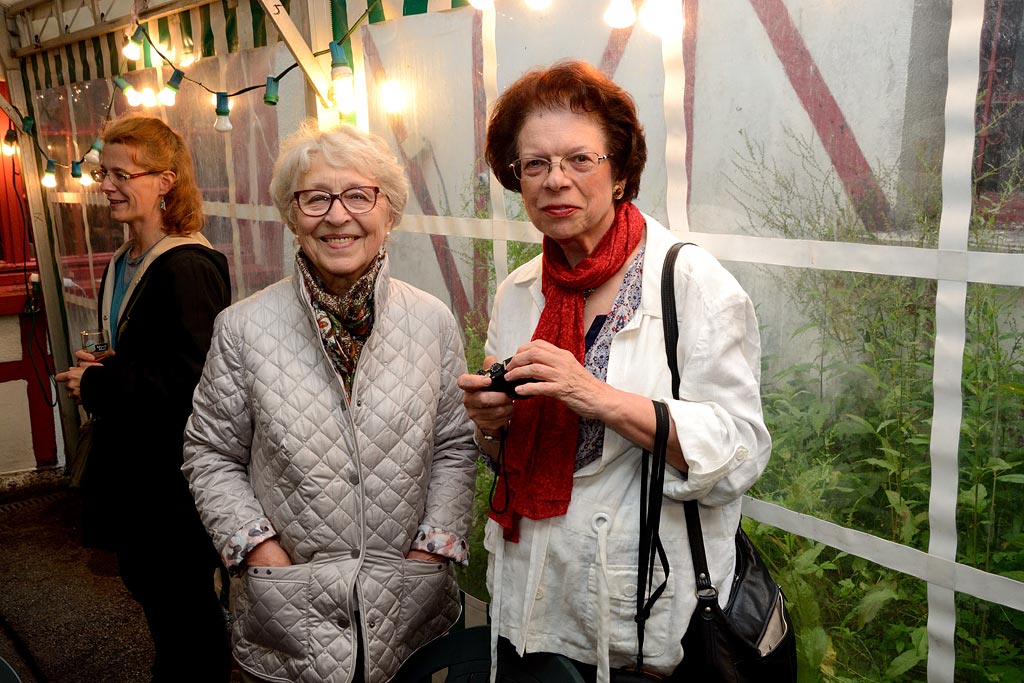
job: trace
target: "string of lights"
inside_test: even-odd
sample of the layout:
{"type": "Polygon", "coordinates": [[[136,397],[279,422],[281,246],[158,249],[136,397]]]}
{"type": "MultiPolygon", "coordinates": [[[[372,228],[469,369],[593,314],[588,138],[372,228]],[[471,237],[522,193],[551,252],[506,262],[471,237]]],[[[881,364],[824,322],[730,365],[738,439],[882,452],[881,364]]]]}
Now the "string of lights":
{"type": "MultiPolygon", "coordinates": [[[[173,72],[158,94],[151,88],[136,89],[123,75],[128,62],[122,62],[120,74],[110,78],[114,86],[103,122],[110,119],[117,93],[122,93],[130,107],[174,106],[177,94],[185,81],[211,93],[216,116],[214,130],[226,133],[234,129],[230,119],[231,99],[259,89],[264,89],[263,102],[269,106],[276,106],[279,100],[279,82],[300,63],[295,62],[278,74],[268,76],[265,83],[248,86],[233,92],[212,89],[205,84],[188,76],[183,67],[174,63],[153,40],[143,24],[136,23],[134,31],[122,50],[125,60],[136,61],[141,58],[146,43],[173,72]]],[[[638,15],[634,0],[611,0],[602,18],[614,29],[628,28],[638,21],[650,28],[674,30],[682,21],[678,0],[644,0],[638,15]]],[[[381,0],[372,0],[362,14],[339,39],[331,42],[327,49],[312,53],[315,58],[330,53],[332,104],[343,115],[350,115],[356,108],[353,73],[343,46],[357,27],[365,20],[381,0]]],[[[56,173],[58,168],[69,169],[72,177],[86,187],[94,183],[91,175],[83,170],[83,164],[99,165],[103,142],[97,136],[81,159],[60,163],[48,155],[39,142],[32,117],[23,115],[11,104],[11,109],[19,115],[21,131],[32,140],[33,145],[45,161],[41,185],[51,189],[57,186],[56,173]]],[[[2,149],[4,155],[11,156],[17,152],[19,138],[13,120],[3,140],[2,149]]],[[[469,4],[478,10],[494,11],[494,0],[469,0],[469,4]]],[[[553,0],[524,0],[531,9],[542,10],[550,6],[553,0]]],[[[391,82],[381,87],[386,92],[391,82]]]]}
{"type": "MultiPolygon", "coordinates": [[[[136,24],[133,34],[121,51],[126,60],[137,61],[142,57],[145,41],[164,63],[172,68],[172,74],[158,94],[148,87],[138,91],[123,76],[127,63],[122,61],[119,75],[113,76],[111,80],[114,86],[103,122],[110,119],[117,93],[122,93],[130,107],[174,106],[177,94],[184,80],[202,88],[214,96],[216,120],[213,129],[226,133],[234,129],[230,121],[230,99],[260,89],[265,89],[263,100],[267,106],[275,106],[279,100],[279,81],[299,65],[296,61],[278,74],[268,76],[265,83],[248,86],[233,92],[213,90],[203,83],[188,77],[185,72],[163,53],[142,24],[136,24]]],[[[57,184],[56,174],[58,168],[69,169],[71,177],[79,181],[83,187],[89,187],[94,181],[89,173],[83,173],[82,164],[99,165],[103,143],[99,137],[95,138],[82,158],[61,164],[50,156],[37,137],[34,118],[22,114],[8,99],[7,103],[19,120],[18,125],[11,119],[2,144],[2,154],[9,158],[18,152],[19,143],[17,128],[32,141],[34,147],[45,162],[41,185],[53,189],[57,184]]],[[[367,17],[380,0],[374,0],[339,39],[330,43],[329,48],[313,53],[314,58],[330,53],[334,104],[344,116],[356,110],[352,70],[348,63],[343,45],[355,30],[367,17]]]]}

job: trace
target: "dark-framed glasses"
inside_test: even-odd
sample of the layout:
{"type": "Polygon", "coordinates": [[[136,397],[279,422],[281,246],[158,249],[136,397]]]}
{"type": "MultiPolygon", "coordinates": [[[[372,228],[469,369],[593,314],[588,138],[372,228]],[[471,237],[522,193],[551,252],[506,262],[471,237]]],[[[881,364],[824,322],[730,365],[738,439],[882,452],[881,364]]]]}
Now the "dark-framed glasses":
{"type": "Polygon", "coordinates": [[[601,162],[612,156],[608,154],[601,155],[595,152],[577,152],[554,160],[525,156],[515,160],[509,165],[517,179],[528,180],[543,178],[549,174],[554,165],[558,165],[562,173],[578,176],[582,176],[590,173],[597,169],[601,162]]]}
{"type": "Polygon", "coordinates": [[[339,193],[332,193],[324,190],[312,189],[295,191],[293,195],[297,206],[302,213],[310,217],[321,217],[327,214],[331,209],[335,200],[339,201],[348,213],[355,215],[367,213],[376,206],[378,195],[382,192],[378,186],[356,186],[339,193]]]}
{"type": "Polygon", "coordinates": [[[133,179],[144,176],[159,174],[165,172],[162,170],[152,170],[135,173],[127,173],[123,171],[109,171],[102,168],[91,170],[90,175],[96,183],[102,183],[108,176],[115,185],[122,185],[133,179]]]}

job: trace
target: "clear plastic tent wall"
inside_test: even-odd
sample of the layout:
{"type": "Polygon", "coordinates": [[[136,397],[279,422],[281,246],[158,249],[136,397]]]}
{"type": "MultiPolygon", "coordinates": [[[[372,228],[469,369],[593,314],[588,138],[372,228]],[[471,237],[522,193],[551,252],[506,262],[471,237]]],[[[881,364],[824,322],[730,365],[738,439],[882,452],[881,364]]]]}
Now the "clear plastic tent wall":
{"type": "MultiPolygon", "coordinates": [[[[1015,59],[1024,42],[1024,3],[1017,0],[922,2],[911,0],[691,0],[663,3],[680,18],[612,30],[603,20],[606,0],[498,1],[484,12],[449,0],[391,0],[353,34],[352,51],[361,103],[357,123],[384,137],[408,167],[411,193],[407,214],[389,246],[395,274],[447,301],[463,325],[470,365],[478,364],[495,282],[538,251],[539,235],[526,220],[518,197],[502,190],[482,162],[487,105],[526,69],[567,57],[592,61],[634,95],[651,153],[637,204],[684,238],[710,250],[735,274],[756,302],[763,342],[763,402],[774,445],[770,467],[743,503],[749,531],[791,600],[803,681],[1021,681],[1024,661],[1024,281],[1023,71],[1015,59]]],[[[233,98],[232,133],[215,133],[209,92],[183,86],[176,107],[155,110],[186,135],[196,155],[211,240],[229,256],[236,300],[290,273],[295,240],[282,226],[266,191],[278,141],[317,109],[312,91],[295,73],[282,81],[279,105],[264,106],[261,90],[233,98]]],[[[255,3],[203,5],[149,26],[176,48],[202,57],[187,73],[216,90],[239,90],[287,67],[293,59],[255,3]]],[[[53,53],[26,59],[25,82],[45,142],[78,158],[106,116],[115,39],[83,46],[75,78],[53,53]]],[[[79,329],[94,315],[96,283],[124,231],[109,223],[102,195],[64,180],[47,195],[63,277],[69,330],[79,329]]],[[[171,73],[156,58],[125,77],[157,88],[171,73]]],[[[483,596],[483,549],[478,547],[473,568],[462,576],[465,590],[483,596]]],[[[367,8],[361,0],[333,3],[334,14],[352,22],[367,8]]],[[[309,23],[310,7],[294,1],[289,10],[297,24],[309,23]]],[[[115,114],[129,108],[115,96],[115,114]]]]}

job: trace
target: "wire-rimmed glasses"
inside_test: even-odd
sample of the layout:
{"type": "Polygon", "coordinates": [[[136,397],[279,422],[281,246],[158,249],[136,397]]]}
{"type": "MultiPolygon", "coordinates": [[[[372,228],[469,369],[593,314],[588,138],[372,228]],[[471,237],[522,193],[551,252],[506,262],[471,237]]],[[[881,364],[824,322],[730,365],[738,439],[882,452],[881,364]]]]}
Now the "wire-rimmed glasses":
{"type": "Polygon", "coordinates": [[[101,168],[91,170],[90,175],[96,183],[102,183],[108,176],[115,185],[122,185],[135,178],[163,173],[163,170],[152,170],[135,173],[127,173],[123,171],[111,171],[101,168]]]}
{"type": "Polygon", "coordinates": [[[312,189],[295,191],[293,195],[297,206],[302,213],[310,217],[322,217],[329,212],[335,200],[339,201],[348,213],[355,215],[366,214],[376,206],[378,195],[382,192],[378,186],[356,186],[339,193],[332,193],[325,190],[312,189]]]}
{"type": "Polygon", "coordinates": [[[509,165],[517,179],[524,180],[531,180],[546,177],[550,172],[553,166],[557,164],[562,172],[578,176],[582,176],[590,173],[597,169],[601,162],[612,156],[608,154],[601,155],[595,152],[576,152],[554,160],[527,156],[517,159],[509,165]]]}

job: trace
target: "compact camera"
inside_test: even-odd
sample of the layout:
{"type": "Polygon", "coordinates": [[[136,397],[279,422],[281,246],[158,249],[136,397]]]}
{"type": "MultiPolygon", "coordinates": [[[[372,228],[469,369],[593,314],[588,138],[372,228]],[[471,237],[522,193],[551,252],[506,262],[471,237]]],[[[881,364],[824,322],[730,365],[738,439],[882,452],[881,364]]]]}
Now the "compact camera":
{"type": "Polygon", "coordinates": [[[487,376],[491,379],[491,385],[484,390],[491,391],[502,392],[514,399],[524,400],[523,399],[532,398],[528,396],[521,396],[515,392],[515,388],[524,384],[538,381],[531,378],[526,378],[513,381],[509,381],[504,378],[507,370],[507,364],[511,361],[511,357],[501,362],[495,363],[487,369],[481,370],[476,374],[487,376]]]}

